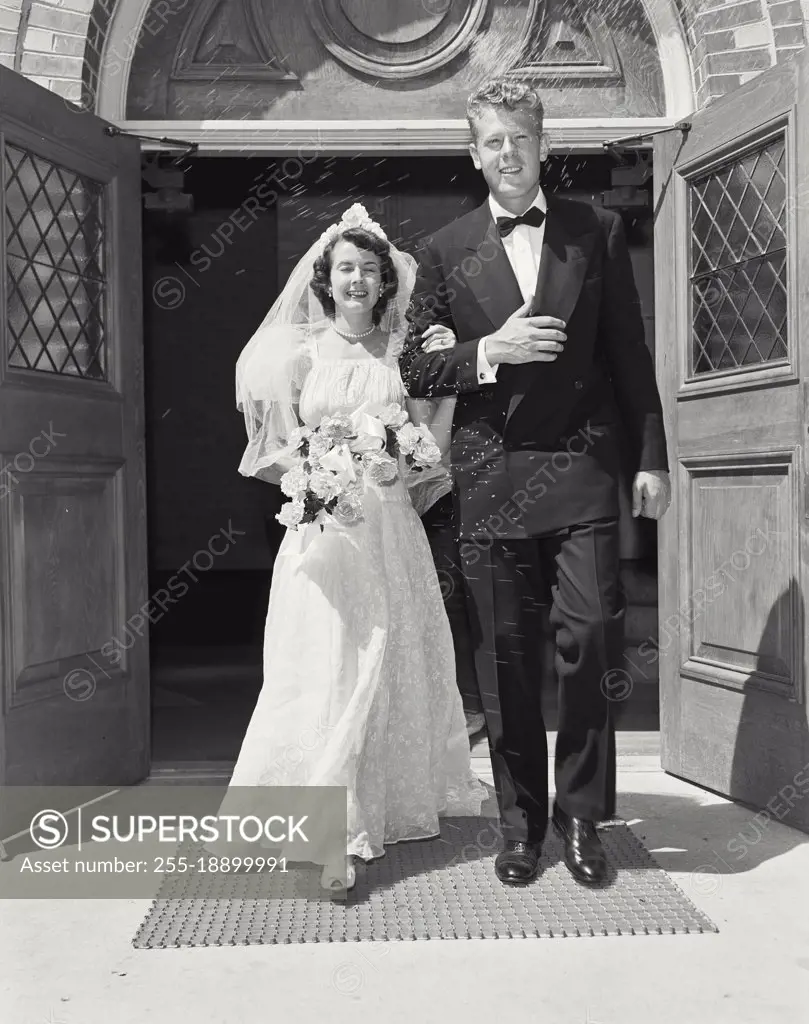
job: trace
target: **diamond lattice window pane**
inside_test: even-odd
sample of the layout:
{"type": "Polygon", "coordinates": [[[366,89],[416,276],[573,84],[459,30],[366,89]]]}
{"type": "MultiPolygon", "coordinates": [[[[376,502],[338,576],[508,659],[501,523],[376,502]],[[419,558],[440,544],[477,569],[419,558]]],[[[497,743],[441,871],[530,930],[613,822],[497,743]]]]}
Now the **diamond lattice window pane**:
{"type": "Polygon", "coordinates": [[[691,235],[692,373],[699,374],[738,369],[787,358],[787,270],[785,141],[783,136],[691,183],[691,235]]]}
{"type": "Polygon", "coordinates": [[[13,146],[5,146],[6,177],[5,195],[7,288],[7,320],[10,338],[9,365],[17,368],[97,379],[106,378],[105,325],[106,282],[104,260],[103,185],[13,146]]]}

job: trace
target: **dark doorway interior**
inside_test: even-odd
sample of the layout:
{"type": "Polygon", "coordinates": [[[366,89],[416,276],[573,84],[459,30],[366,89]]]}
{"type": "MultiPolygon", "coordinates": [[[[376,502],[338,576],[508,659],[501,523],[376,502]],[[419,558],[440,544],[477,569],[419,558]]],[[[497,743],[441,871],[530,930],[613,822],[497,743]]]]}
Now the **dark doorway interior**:
{"type": "MultiPolygon", "coordinates": [[[[144,280],[150,593],[168,593],[151,629],[154,762],[234,760],[261,685],[263,627],[273,561],[283,532],[274,518],[282,499],[277,488],[240,477],[237,470],[244,446],[244,424],[234,404],[234,368],[237,357],[275,299],[290,268],[315,237],[353,201],[367,202],[399,246],[413,250],[419,238],[476,206],[486,197],[481,178],[467,157],[283,159],[251,158],[192,158],[183,162],[185,194],[193,196],[193,210],[147,210],[144,214],[144,280]]],[[[610,188],[611,156],[551,157],[544,186],[596,201],[610,188]]],[[[650,211],[626,213],[630,241],[639,247],[651,246],[650,211]]],[[[654,552],[653,534],[640,554],[654,552]]]]}

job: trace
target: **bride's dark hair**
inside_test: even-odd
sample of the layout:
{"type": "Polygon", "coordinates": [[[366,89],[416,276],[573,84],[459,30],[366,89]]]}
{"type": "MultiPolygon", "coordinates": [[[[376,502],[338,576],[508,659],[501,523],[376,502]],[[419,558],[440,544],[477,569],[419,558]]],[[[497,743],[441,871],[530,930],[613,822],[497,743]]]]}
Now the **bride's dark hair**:
{"type": "Polygon", "coordinates": [[[329,290],[332,265],[332,253],[337,242],[344,240],[356,245],[359,249],[372,252],[380,258],[381,287],[379,297],[372,311],[373,324],[379,324],[390,300],[396,295],[398,288],[398,277],[391,257],[389,244],[378,236],[361,228],[351,228],[345,230],[326,246],[322,254],[315,260],[310,286],[329,319],[334,319],[336,312],[335,302],[329,290]]]}

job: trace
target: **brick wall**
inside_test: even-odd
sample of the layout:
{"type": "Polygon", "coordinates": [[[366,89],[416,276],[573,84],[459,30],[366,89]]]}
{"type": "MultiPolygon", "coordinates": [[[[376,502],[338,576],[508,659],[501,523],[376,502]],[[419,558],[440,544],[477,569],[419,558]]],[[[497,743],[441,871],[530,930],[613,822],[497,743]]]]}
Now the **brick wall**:
{"type": "Polygon", "coordinates": [[[806,19],[809,14],[809,5],[801,0],[767,0],[773,35],[774,47],[779,58],[801,48],[807,42],[806,29],[806,19]]]}
{"type": "Polygon", "coordinates": [[[81,95],[81,85],[89,18],[94,0],[0,0],[0,16],[16,7],[18,15],[13,62],[6,60],[6,43],[0,44],[0,51],[4,61],[30,79],[70,100],[78,100],[81,95]]]}
{"type": "Polygon", "coordinates": [[[804,45],[807,41],[806,18],[809,14],[809,5],[803,0],[697,0],[689,4],[680,4],[691,53],[697,104],[701,107],[736,88],[804,45]]]}
{"type": "MultiPolygon", "coordinates": [[[[803,46],[808,40],[809,0],[672,0],[679,12],[691,53],[695,94],[700,107],[735,88],[803,46]]],[[[113,7],[128,0],[0,0],[0,61],[75,102],[88,103],[87,88],[94,85],[100,51],[113,7]]],[[[645,0],[650,5],[662,0],[645,0]]]]}
{"type": "Polygon", "coordinates": [[[15,68],[15,58],[22,15],[23,0],[0,0],[0,63],[11,68],[15,68]]]}

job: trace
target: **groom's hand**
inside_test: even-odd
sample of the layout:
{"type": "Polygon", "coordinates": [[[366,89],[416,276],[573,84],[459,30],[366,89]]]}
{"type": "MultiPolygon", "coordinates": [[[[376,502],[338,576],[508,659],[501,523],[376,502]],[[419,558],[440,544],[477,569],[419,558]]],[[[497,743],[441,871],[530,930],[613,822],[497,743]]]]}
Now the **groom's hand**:
{"type": "Polygon", "coordinates": [[[526,316],[533,300],[529,298],[521,307],[514,312],[498,331],[485,337],[485,352],[487,360],[493,367],[500,363],[518,364],[536,361],[545,362],[554,361],[563,348],[567,336],[564,332],[565,322],[556,318],[547,316],[526,316]]]}
{"type": "Polygon", "coordinates": [[[652,519],[659,520],[668,508],[671,500],[671,486],[668,473],[664,471],[642,471],[637,473],[633,481],[632,496],[632,513],[633,517],[643,516],[652,519]]]}

